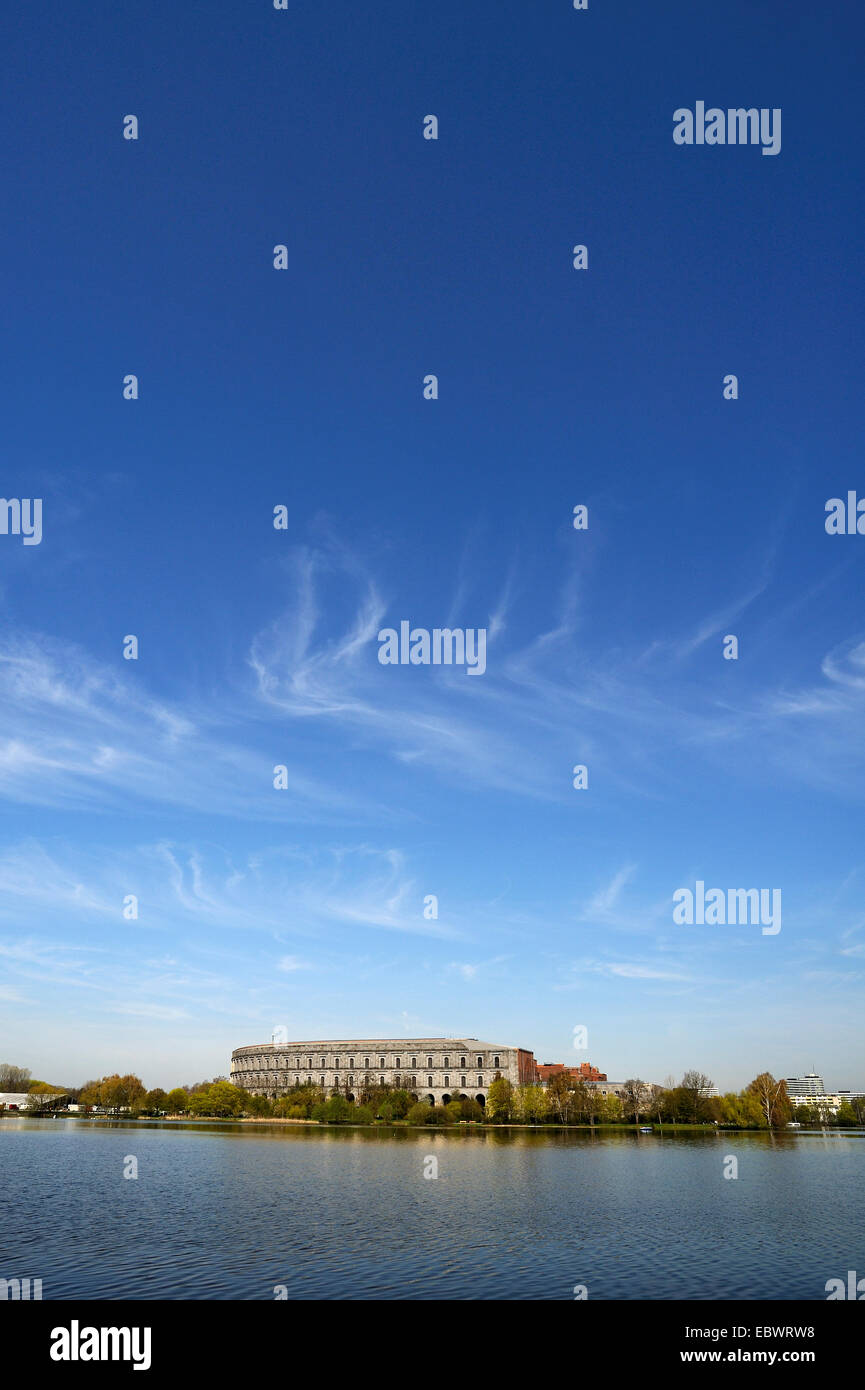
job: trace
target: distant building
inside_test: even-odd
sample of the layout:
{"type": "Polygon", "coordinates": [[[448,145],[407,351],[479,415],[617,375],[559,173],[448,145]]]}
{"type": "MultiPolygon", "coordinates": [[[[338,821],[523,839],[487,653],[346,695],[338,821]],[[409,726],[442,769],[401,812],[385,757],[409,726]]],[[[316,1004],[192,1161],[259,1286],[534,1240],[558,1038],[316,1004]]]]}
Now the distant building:
{"type": "Polygon", "coordinates": [[[0,1109],[6,1109],[10,1111],[18,1111],[26,1108],[28,1099],[28,1093],[0,1093],[0,1109]]]}
{"type": "Polygon", "coordinates": [[[850,1092],[844,1093],[824,1093],[807,1097],[799,1097],[794,1101],[794,1105],[807,1106],[818,1113],[823,1118],[836,1115],[844,1102],[850,1100],[850,1092]]]}
{"type": "Polygon", "coordinates": [[[823,1096],[825,1092],[823,1078],[813,1072],[807,1074],[803,1077],[786,1077],[787,1092],[791,1099],[805,1100],[817,1096],[823,1096]]]}
{"type": "Polygon", "coordinates": [[[516,1047],[482,1042],[474,1038],[373,1039],[369,1040],[323,1040],[256,1044],[238,1048],[232,1052],[230,1076],[232,1083],[252,1093],[277,1098],[310,1081],[328,1091],[337,1089],[351,1101],[367,1086],[385,1085],[412,1092],[431,1104],[469,1097],[484,1105],[491,1082],[499,1075],[517,1085],[535,1081],[536,1065],[532,1051],[516,1047]]]}
{"type": "Polygon", "coordinates": [[[586,1082],[607,1082],[607,1076],[588,1063],[583,1061],[578,1067],[567,1066],[562,1063],[537,1064],[538,1080],[544,1085],[552,1076],[566,1072],[576,1080],[582,1080],[586,1082]]]}

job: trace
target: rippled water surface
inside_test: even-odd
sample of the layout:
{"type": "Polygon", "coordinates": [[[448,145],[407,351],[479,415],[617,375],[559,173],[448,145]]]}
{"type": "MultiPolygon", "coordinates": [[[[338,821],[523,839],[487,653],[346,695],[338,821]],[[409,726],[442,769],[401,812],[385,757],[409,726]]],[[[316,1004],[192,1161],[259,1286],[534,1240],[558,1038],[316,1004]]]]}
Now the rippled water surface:
{"type": "Polygon", "coordinates": [[[140,1124],[6,1118],[0,1124],[0,1278],[43,1278],[43,1298],[272,1299],[281,1284],[291,1299],[572,1299],[575,1284],[587,1285],[589,1299],[825,1299],[825,1281],[863,1266],[862,1228],[865,1203],[865,1135],[660,1135],[558,1133],[322,1130],[276,1126],[140,1124]],[[123,1179],[124,1162],[131,1154],[138,1162],[138,1180],[123,1179]],[[738,1158],[738,1179],[723,1178],[726,1155],[738,1158]],[[438,1160],[438,1178],[424,1179],[428,1156],[438,1160]]]}

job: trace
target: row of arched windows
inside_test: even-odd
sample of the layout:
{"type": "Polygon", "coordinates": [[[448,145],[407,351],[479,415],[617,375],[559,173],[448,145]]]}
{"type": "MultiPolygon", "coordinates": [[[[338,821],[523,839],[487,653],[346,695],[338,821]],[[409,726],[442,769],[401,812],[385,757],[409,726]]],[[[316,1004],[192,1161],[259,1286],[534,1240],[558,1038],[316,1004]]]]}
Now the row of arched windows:
{"type": "MultiPolygon", "coordinates": [[[[271,1070],[285,1068],[288,1064],[288,1058],[270,1054],[266,1056],[239,1058],[234,1069],[244,1071],[271,1070]]],[[[331,1063],[324,1055],[319,1058],[319,1067],[326,1070],[341,1070],[343,1058],[337,1055],[331,1063]]],[[[315,1060],[314,1056],[306,1056],[304,1068],[300,1055],[295,1057],[295,1066],[298,1071],[303,1069],[309,1072],[314,1070],[315,1060]]],[[[389,1069],[389,1065],[385,1057],[378,1057],[379,1069],[389,1069]]],[[[432,1056],[427,1056],[427,1066],[430,1070],[439,1065],[432,1056]]],[[[355,1071],[356,1057],[349,1057],[347,1064],[349,1071],[355,1071]]],[[[370,1070],[373,1060],[369,1057],[364,1057],[363,1070],[370,1070]]],[[[451,1061],[450,1056],[445,1056],[441,1065],[446,1070],[450,1069],[451,1061]]],[[[396,1070],[401,1070],[403,1058],[396,1056],[394,1066],[396,1070]]],[[[493,1068],[500,1068],[500,1056],[496,1054],[493,1058],[493,1068]]],[[[479,1054],[476,1058],[476,1065],[480,1068],[484,1066],[484,1058],[479,1054]]],[[[417,1056],[411,1056],[411,1069],[417,1068],[418,1060],[417,1056]]],[[[466,1068],[467,1056],[461,1056],[459,1062],[460,1067],[466,1068]]]]}

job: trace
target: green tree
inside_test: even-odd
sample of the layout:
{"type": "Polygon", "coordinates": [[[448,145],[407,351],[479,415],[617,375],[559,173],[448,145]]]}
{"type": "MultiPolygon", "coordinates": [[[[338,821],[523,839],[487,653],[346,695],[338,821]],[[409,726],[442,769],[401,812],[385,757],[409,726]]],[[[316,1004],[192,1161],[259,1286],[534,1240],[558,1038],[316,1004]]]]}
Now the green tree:
{"type": "Polygon", "coordinates": [[[596,1120],[603,1111],[605,1098],[597,1088],[597,1084],[584,1085],[585,1097],[583,1103],[585,1107],[585,1112],[588,1117],[591,1128],[595,1126],[596,1120]]]}
{"type": "Polygon", "coordinates": [[[344,1123],[350,1120],[354,1107],[341,1095],[334,1095],[324,1106],[324,1117],[326,1123],[344,1123]]]}
{"type": "Polygon", "coordinates": [[[570,1072],[564,1071],[553,1075],[548,1079],[546,1090],[551,1111],[562,1124],[568,1124],[575,1111],[575,1088],[573,1078],[570,1072]]]}
{"type": "Polygon", "coordinates": [[[599,1119],[604,1123],[619,1123],[624,1117],[624,1106],[621,1098],[614,1093],[609,1093],[605,1096],[601,1096],[601,1103],[599,1111],[599,1119]]]}
{"type": "Polygon", "coordinates": [[[417,1100],[417,1096],[404,1089],[399,1089],[391,1092],[388,1098],[394,1118],[400,1119],[405,1117],[412,1106],[417,1100]]]}
{"type": "Polygon", "coordinates": [[[197,1117],[210,1116],[215,1114],[214,1104],[211,1098],[210,1088],[193,1091],[188,1097],[187,1108],[189,1114],[197,1117]]]}
{"type": "Polygon", "coordinates": [[[526,1123],[535,1124],[545,1121],[550,1111],[550,1105],[545,1089],[539,1085],[531,1083],[518,1086],[514,1095],[514,1116],[526,1123]]]}
{"type": "Polygon", "coordinates": [[[31,1084],[26,1103],[27,1110],[31,1112],[50,1112],[59,1108],[66,1098],[65,1093],[59,1088],[44,1082],[36,1082],[31,1084]]]}
{"type": "Polygon", "coordinates": [[[488,1091],[485,1111],[487,1119],[493,1122],[507,1122],[510,1118],[512,1113],[514,1100],[514,1089],[511,1082],[497,1074],[491,1083],[488,1091]]]}
{"type": "Polygon", "coordinates": [[[156,1088],[147,1092],[143,1102],[143,1108],[152,1113],[157,1113],[165,1109],[167,1105],[167,1093],[161,1088],[156,1088]]]}
{"type": "Polygon", "coordinates": [[[209,1113],[221,1118],[240,1115],[245,1110],[246,1098],[246,1093],[226,1080],[217,1080],[212,1085],[209,1093],[210,1103],[212,1108],[209,1113]]]}
{"type": "Polygon", "coordinates": [[[427,1125],[435,1122],[435,1109],[426,1102],[419,1102],[411,1107],[406,1116],[407,1122],[411,1125],[427,1125]]]}
{"type": "Polygon", "coordinates": [[[485,1113],[484,1108],[478,1101],[473,1098],[468,1098],[460,1102],[462,1119],[471,1122],[483,1122],[485,1118],[485,1113]]]}
{"type": "Polygon", "coordinates": [[[166,1097],[166,1109],[171,1113],[185,1113],[188,1107],[188,1098],[185,1090],[179,1087],[171,1090],[166,1097]]]}

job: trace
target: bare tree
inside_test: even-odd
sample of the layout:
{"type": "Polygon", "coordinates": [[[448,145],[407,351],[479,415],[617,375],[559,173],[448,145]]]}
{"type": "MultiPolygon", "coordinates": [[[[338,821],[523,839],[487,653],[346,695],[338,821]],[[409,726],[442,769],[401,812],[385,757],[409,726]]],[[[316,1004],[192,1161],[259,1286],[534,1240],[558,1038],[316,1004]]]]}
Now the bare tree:
{"type": "Polygon", "coordinates": [[[650,1088],[647,1083],[639,1079],[630,1078],[624,1082],[623,1106],[626,1113],[633,1114],[635,1124],[639,1124],[640,1116],[648,1107],[650,1092],[650,1088]]]}
{"type": "Polygon", "coordinates": [[[30,1070],[6,1063],[0,1063],[0,1092],[19,1093],[26,1093],[29,1089],[31,1074],[30,1070]]]}
{"type": "Polygon", "coordinates": [[[700,1111],[703,1101],[712,1093],[714,1086],[712,1080],[705,1075],[696,1071],[688,1071],[683,1076],[680,1088],[688,1094],[693,1111],[695,1124],[700,1123],[700,1111]]]}

